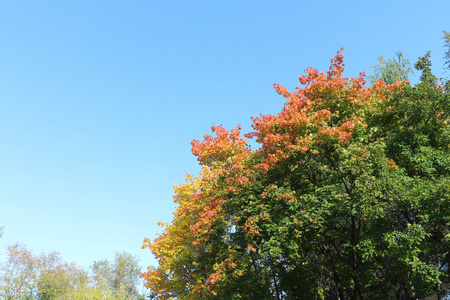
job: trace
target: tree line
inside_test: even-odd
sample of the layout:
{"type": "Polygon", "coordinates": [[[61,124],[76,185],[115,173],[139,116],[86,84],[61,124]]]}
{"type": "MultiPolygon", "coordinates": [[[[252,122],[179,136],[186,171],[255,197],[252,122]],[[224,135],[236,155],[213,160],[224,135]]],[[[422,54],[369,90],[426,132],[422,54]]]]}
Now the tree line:
{"type": "Polygon", "coordinates": [[[139,258],[126,252],[116,252],[113,261],[103,260],[93,262],[88,271],[72,263],[65,262],[58,252],[44,253],[35,256],[25,245],[14,244],[7,247],[7,256],[5,261],[0,264],[0,299],[10,300],[15,299],[37,300],[66,299],[76,300],[80,299],[93,299],[128,300],[144,299],[147,293],[139,276],[142,271],[139,262],[139,258]]]}

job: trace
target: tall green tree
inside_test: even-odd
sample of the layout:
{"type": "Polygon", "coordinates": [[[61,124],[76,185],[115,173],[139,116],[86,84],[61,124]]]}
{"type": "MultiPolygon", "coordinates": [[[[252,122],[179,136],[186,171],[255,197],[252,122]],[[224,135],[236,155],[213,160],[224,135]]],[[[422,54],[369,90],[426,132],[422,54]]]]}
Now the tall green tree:
{"type": "MultiPolygon", "coordinates": [[[[450,71],[450,32],[446,31],[443,31],[444,47],[446,48],[446,52],[444,54],[444,64],[446,65],[447,71],[450,71]]],[[[449,80],[448,82],[450,82],[450,77],[449,80]]]]}
{"type": "Polygon", "coordinates": [[[412,68],[410,67],[410,63],[408,59],[404,57],[402,52],[398,51],[395,58],[389,59],[385,61],[383,56],[378,58],[378,65],[370,67],[374,69],[374,75],[368,75],[369,82],[372,84],[379,80],[383,81],[387,84],[391,84],[396,82],[399,80],[408,80],[408,74],[413,72],[412,68]]]}
{"type": "Polygon", "coordinates": [[[113,263],[106,260],[95,261],[91,267],[94,277],[95,282],[99,285],[103,284],[109,287],[110,290],[115,294],[125,293],[126,299],[145,299],[138,287],[143,286],[142,280],[139,277],[142,271],[140,266],[138,257],[132,255],[126,252],[116,252],[113,263]]]}
{"type": "Polygon", "coordinates": [[[204,169],[197,178],[189,175],[186,182],[175,189],[174,201],[178,204],[172,224],[160,223],[164,232],[154,241],[146,240],[144,246],[151,249],[159,261],[159,266],[150,268],[143,276],[158,299],[342,299],[422,299],[428,295],[436,295],[442,300],[449,279],[450,247],[450,92],[434,81],[430,69],[429,54],[419,60],[415,67],[422,72],[422,82],[413,87],[403,80],[388,85],[382,80],[366,88],[363,74],[354,78],[343,77],[343,55],[339,51],[326,74],[309,67],[299,81],[304,86],[291,93],[281,85],[275,85],[277,92],[287,99],[280,113],[252,118],[254,131],[241,138],[239,126],[229,131],[221,127],[212,126],[213,135],[206,135],[202,141],[192,141],[192,151],[204,169]],[[255,151],[248,147],[248,138],[255,138],[261,147],[255,151]]]}

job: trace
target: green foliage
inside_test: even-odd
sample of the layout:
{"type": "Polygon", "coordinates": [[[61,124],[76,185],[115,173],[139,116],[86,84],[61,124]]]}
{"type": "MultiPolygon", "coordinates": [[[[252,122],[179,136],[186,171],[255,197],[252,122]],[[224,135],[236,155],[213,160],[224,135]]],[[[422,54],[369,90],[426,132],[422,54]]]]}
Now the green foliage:
{"type": "Polygon", "coordinates": [[[417,62],[416,62],[414,66],[417,70],[421,70],[422,74],[420,78],[422,85],[429,85],[435,83],[437,80],[436,76],[433,75],[431,71],[431,66],[432,64],[430,60],[430,56],[431,52],[429,51],[428,50],[424,57],[419,57],[417,62]]]}
{"type": "Polygon", "coordinates": [[[70,264],[62,261],[58,253],[53,253],[46,257],[41,255],[39,268],[38,269],[39,275],[36,287],[37,287],[36,298],[42,300],[60,299],[72,293],[74,290],[82,288],[88,285],[90,281],[90,279],[87,272],[77,267],[74,263],[70,264]]]}
{"type": "Polygon", "coordinates": [[[374,74],[367,76],[371,84],[374,84],[376,81],[381,80],[387,84],[391,84],[396,82],[399,80],[408,80],[408,73],[413,72],[408,59],[404,58],[403,53],[399,50],[396,54],[397,58],[389,59],[385,62],[384,57],[378,57],[378,66],[371,66],[374,70],[374,74]]]}
{"type": "MultiPolygon", "coordinates": [[[[444,64],[446,65],[447,71],[450,70],[450,32],[446,31],[443,31],[444,47],[447,49],[445,53],[444,54],[444,64]]],[[[447,82],[447,87],[450,87],[450,77],[449,80],[447,82]]]]}
{"type": "Polygon", "coordinates": [[[450,68],[450,32],[446,31],[443,31],[444,47],[448,48],[444,55],[444,61],[448,68],[450,68]]]}
{"type": "Polygon", "coordinates": [[[94,277],[95,282],[100,285],[105,285],[116,295],[124,294],[126,299],[138,299],[143,297],[138,290],[138,286],[143,284],[138,276],[141,274],[141,269],[139,265],[139,260],[137,257],[125,252],[120,253],[116,251],[114,262],[111,263],[107,260],[95,261],[91,267],[94,277]]]}
{"type": "MultiPolygon", "coordinates": [[[[127,298],[127,293],[123,287],[119,288],[114,294],[107,285],[102,282],[92,286],[87,285],[81,286],[62,296],[61,299],[64,300],[101,300],[105,299],[112,300],[125,300],[131,298],[127,298]]],[[[132,298],[135,299],[140,299],[138,298],[132,298]]]]}

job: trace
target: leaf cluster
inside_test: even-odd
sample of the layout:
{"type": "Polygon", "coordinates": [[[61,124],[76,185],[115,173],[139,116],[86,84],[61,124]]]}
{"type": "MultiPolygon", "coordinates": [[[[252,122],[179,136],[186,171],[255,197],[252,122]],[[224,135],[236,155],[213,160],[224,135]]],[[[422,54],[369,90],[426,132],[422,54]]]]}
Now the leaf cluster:
{"type": "Polygon", "coordinates": [[[408,74],[410,73],[415,74],[410,66],[410,63],[408,59],[404,57],[402,51],[398,51],[393,59],[389,59],[385,61],[383,56],[378,58],[378,66],[371,66],[372,69],[374,69],[374,74],[368,76],[369,82],[372,84],[379,80],[383,81],[387,84],[391,84],[396,82],[399,80],[408,80],[408,74]]]}

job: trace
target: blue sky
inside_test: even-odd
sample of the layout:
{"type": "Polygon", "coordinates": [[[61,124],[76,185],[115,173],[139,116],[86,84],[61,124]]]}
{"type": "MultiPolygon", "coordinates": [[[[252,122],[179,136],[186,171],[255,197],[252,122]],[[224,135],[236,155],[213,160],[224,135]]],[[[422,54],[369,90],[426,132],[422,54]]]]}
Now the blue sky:
{"type": "Polygon", "coordinates": [[[331,58],[343,46],[347,76],[355,76],[363,70],[370,74],[370,65],[376,64],[380,55],[391,59],[399,49],[413,63],[428,50],[432,51],[433,70],[438,77],[443,75],[443,49],[442,30],[450,31],[450,1],[196,1],[86,1],[14,1],[0,2],[0,225],[4,227],[4,236],[0,240],[0,261],[5,258],[5,245],[17,242],[25,244],[36,253],[58,251],[66,259],[87,268],[94,260],[111,259],[116,251],[126,251],[140,256],[143,266],[156,264],[149,250],[140,250],[144,237],[155,238],[160,230],[156,221],[170,221],[175,207],[172,201],[173,186],[184,179],[186,171],[195,173],[199,170],[195,157],[190,154],[190,140],[202,138],[213,122],[229,128],[241,124],[245,132],[250,131],[251,117],[263,113],[276,113],[281,110],[284,99],[273,90],[272,83],[281,83],[291,90],[298,84],[298,78],[309,65],[326,72],[331,58]]]}

